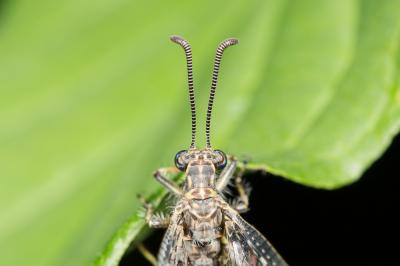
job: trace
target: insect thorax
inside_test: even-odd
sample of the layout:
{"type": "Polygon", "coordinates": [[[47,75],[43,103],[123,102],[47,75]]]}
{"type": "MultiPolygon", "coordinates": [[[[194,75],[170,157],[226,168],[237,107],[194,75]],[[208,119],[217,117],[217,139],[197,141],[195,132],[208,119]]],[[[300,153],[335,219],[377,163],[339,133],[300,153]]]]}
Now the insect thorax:
{"type": "Polygon", "coordinates": [[[186,170],[186,180],[184,200],[186,206],[186,210],[183,215],[184,239],[184,245],[190,260],[195,265],[213,265],[217,261],[221,251],[221,240],[223,224],[223,214],[219,204],[220,200],[219,196],[214,187],[215,183],[215,168],[212,162],[205,160],[195,160],[189,164],[186,170]]]}

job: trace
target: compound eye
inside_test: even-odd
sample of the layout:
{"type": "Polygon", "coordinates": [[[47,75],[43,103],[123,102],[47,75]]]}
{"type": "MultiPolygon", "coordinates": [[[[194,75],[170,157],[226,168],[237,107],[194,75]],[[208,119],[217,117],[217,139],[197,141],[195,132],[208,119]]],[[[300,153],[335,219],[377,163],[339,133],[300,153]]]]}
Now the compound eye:
{"type": "Polygon", "coordinates": [[[187,164],[184,159],[185,152],[186,154],[187,152],[186,150],[182,150],[178,152],[175,157],[175,164],[176,166],[179,170],[184,171],[186,168],[187,164]]]}
{"type": "Polygon", "coordinates": [[[223,151],[219,150],[215,150],[214,152],[218,155],[218,159],[215,163],[215,167],[219,170],[221,170],[225,167],[227,163],[227,159],[226,155],[223,151]]]}

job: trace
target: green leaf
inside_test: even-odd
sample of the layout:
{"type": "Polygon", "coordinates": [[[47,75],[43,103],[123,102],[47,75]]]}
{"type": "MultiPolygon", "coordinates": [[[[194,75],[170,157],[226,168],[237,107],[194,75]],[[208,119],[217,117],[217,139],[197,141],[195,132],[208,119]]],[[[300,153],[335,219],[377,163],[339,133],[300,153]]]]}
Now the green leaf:
{"type": "MultiPolygon", "coordinates": [[[[254,168],[261,167],[298,183],[320,188],[332,189],[354,182],[385,149],[400,127],[399,45],[400,41],[400,0],[330,1],[307,0],[303,1],[231,1],[163,2],[116,0],[23,1],[2,2],[0,17],[0,250],[0,265],[89,265],[98,257],[97,265],[117,265],[120,257],[143,226],[136,213],[139,208],[136,193],[148,194],[161,188],[150,175],[156,168],[172,165],[172,158],[178,150],[186,148],[190,140],[190,117],[187,100],[185,64],[182,49],[168,41],[169,34],[180,34],[192,43],[200,133],[203,128],[213,57],[217,43],[226,37],[237,37],[241,43],[226,51],[223,59],[212,124],[212,140],[214,147],[238,156],[250,156],[254,168]]],[[[158,200],[165,191],[161,190],[155,196],[158,200]]],[[[203,135],[199,135],[200,144],[204,143],[203,135]]]]}

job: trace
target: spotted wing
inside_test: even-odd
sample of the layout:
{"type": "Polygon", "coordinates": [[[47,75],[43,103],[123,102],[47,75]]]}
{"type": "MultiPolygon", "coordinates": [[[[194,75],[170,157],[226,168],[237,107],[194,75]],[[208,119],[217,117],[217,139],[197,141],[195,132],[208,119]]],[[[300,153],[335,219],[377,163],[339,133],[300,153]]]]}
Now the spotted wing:
{"type": "Polygon", "coordinates": [[[287,266],[287,264],[279,254],[261,233],[243,219],[237,212],[232,209],[227,211],[225,221],[225,234],[226,242],[224,253],[225,259],[225,265],[234,266],[244,265],[245,266],[287,266]]]}
{"type": "Polygon", "coordinates": [[[165,234],[159,250],[158,256],[157,261],[158,259],[158,265],[169,266],[184,265],[188,265],[188,258],[185,250],[183,244],[183,235],[184,233],[180,216],[172,216],[176,219],[172,219],[170,224],[165,234]]]}

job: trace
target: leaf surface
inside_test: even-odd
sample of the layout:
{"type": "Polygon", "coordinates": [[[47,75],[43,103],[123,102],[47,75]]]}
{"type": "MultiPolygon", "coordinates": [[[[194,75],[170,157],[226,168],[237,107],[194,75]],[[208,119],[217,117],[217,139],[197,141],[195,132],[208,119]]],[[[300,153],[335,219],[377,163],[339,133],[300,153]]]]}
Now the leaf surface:
{"type": "MultiPolygon", "coordinates": [[[[228,49],[223,58],[212,123],[212,142],[214,147],[238,156],[250,156],[253,168],[262,168],[304,185],[332,189],[354,182],[371,163],[383,152],[399,129],[400,121],[399,51],[400,31],[400,1],[347,1],[232,1],[228,4],[212,1],[185,2],[177,1],[162,2],[117,0],[113,1],[76,0],[64,1],[24,1],[3,2],[0,17],[0,214],[0,265],[89,265],[97,258],[95,265],[117,265],[121,256],[144,226],[136,213],[139,208],[136,193],[151,193],[160,188],[150,174],[159,167],[170,166],[176,152],[187,147],[190,140],[190,117],[187,100],[185,64],[181,48],[169,42],[168,35],[180,34],[192,43],[199,120],[199,143],[204,144],[203,128],[213,58],[217,44],[224,38],[237,37],[241,44],[228,49]]],[[[154,200],[160,199],[165,191],[161,190],[154,194],[154,200]]]]}

